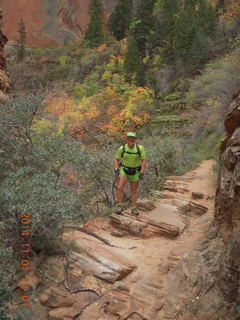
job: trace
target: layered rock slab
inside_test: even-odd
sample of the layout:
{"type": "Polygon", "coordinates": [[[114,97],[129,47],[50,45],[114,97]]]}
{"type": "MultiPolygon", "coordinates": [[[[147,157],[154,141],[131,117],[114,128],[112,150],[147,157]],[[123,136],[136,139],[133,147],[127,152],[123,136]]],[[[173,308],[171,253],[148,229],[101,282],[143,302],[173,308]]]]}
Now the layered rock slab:
{"type": "Polygon", "coordinates": [[[114,247],[108,247],[104,244],[86,235],[76,231],[72,231],[74,232],[64,234],[64,240],[67,240],[74,236],[75,240],[75,244],[79,247],[78,248],[84,252],[84,254],[79,254],[75,252],[70,252],[70,262],[80,269],[91,272],[95,276],[99,278],[108,282],[112,283],[123,278],[134,270],[137,267],[131,263],[125,258],[114,250],[114,247]]]}
{"type": "Polygon", "coordinates": [[[130,234],[146,238],[156,235],[162,236],[166,236],[170,238],[174,238],[180,234],[184,231],[188,224],[187,220],[178,213],[178,207],[171,204],[165,203],[159,203],[158,207],[146,213],[141,212],[139,216],[133,216],[129,210],[124,211],[123,215],[113,214],[110,217],[112,226],[122,230],[126,231],[130,234]]]}

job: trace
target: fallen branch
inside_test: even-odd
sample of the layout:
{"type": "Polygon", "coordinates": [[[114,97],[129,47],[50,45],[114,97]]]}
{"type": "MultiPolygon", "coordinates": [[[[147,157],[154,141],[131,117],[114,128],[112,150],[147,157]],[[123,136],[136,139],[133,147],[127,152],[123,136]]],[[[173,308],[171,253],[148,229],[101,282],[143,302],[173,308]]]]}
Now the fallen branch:
{"type": "Polygon", "coordinates": [[[143,320],[148,320],[148,319],[144,317],[140,314],[137,312],[133,312],[126,317],[127,318],[121,319],[123,320],[127,320],[128,319],[133,315],[137,315],[143,320]]]}
{"type": "Polygon", "coordinates": [[[64,287],[72,294],[78,293],[81,292],[92,292],[96,294],[101,298],[102,297],[95,289],[87,288],[82,288],[74,290],[71,288],[70,287],[68,282],[69,276],[68,277],[69,260],[68,253],[65,249],[64,251],[66,259],[66,263],[64,267],[64,287]]]}
{"type": "Polygon", "coordinates": [[[64,224],[63,228],[68,228],[72,229],[77,230],[86,234],[92,236],[101,241],[107,245],[113,247],[125,249],[133,249],[137,247],[132,247],[126,248],[128,247],[122,247],[114,245],[108,240],[103,237],[98,235],[95,233],[91,231],[78,226],[68,224],[64,224]]]}

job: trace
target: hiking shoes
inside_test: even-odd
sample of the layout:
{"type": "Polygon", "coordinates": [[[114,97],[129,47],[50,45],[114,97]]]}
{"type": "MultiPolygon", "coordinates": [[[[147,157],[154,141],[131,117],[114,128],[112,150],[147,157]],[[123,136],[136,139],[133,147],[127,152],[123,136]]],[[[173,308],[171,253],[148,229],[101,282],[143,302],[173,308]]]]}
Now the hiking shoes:
{"type": "Polygon", "coordinates": [[[121,214],[123,212],[123,208],[122,204],[118,204],[116,207],[115,213],[117,214],[121,214]]]}
{"type": "Polygon", "coordinates": [[[132,208],[131,213],[134,215],[139,215],[140,212],[139,211],[137,208],[132,208]]]}

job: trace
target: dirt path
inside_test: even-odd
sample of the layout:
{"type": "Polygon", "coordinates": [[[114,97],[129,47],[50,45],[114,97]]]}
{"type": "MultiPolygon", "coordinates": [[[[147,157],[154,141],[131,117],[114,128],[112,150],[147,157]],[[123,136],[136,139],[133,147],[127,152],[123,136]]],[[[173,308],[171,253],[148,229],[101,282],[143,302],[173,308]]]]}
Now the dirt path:
{"type": "MultiPolygon", "coordinates": [[[[64,234],[65,240],[74,241],[80,248],[84,247],[89,257],[95,259],[83,263],[82,258],[75,265],[78,258],[73,257],[70,274],[76,283],[78,280],[81,285],[89,286],[101,292],[102,298],[84,307],[79,311],[79,299],[83,298],[83,293],[79,293],[76,302],[67,308],[55,308],[50,315],[55,319],[104,320],[143,320],[163,320],[160,311],[164,303],[165,290],[167,274],[180,259],[190,253],[193,248],[203,236],[213,218],[214,201],[216,177],[212,170],[215,161],[209,160],[203,162],[196,168],[182,176],[168,177],[166,185],[176,189],[176,193],[165,189],[164,196],[172,198],[167,200],[162,198],[154,202],[156,208],[151,211],[141,213],[140,218],[145,221],[150,217],[159,223],[158,218],[162,215],[168,218],[173,215],[173,220],[168,220],[175,222],[175,216],[182,216],[176,220],[176,226],[185,225],[179,235],[173,239],[159,235],[150,236],[145,232],[146,237],[141,236],[141,232],[132,236],[131,231],[122,237],[117,237],[112,235],[113,226],[108,218],[99,217],[88,221],[85,227],[108,239],[113,244],[122,247],[137,247],[133,249],[126,249],[110,247],[91,237],[76,231],[71,231],[64,234]],[[172,208],[179,210],[178,205],[169,207],[169,201],[175,201],[175,199],[184,199],[187,203],[191,201],[205,207],[207,211],[205,214],[190,216],[172,212],[172,208]],[[76,277],[79,267],[87,270],[91,270],[95,276],[76,277]],[[203,193],[204,199],[194,199],[190,196],[192,192],[203,193]],[[110,268],[102,270],[102,267],[110,268]],[[101,264],[95,265],[96,261],[101,264]]],[[[126,219],[118,225],[119,229],[126,229],[125,220],[130,221],[133,230],[142,230],[138,224],[143,222],[136,221],[127,213],[122,217],[126,219]]]]}
{"type": "MultiPolygon", "coordinates": [[[[194,200],[194,202],[198,203],[207,207],[208,211],[204,216],[189,218],[190,223],[187,229],[175,240],[171,240],[165,237],[156,237],[148,239],[142,239],[138,237],[130,236],[122,238],[116,238],[110,234],[111,229],[108,225],[102,226],[104,229],[101,228],[102,221],[99,219],[92,221],[92,225],[94,225],[100,234],[113,243],[119,246],[126,247],[137,246],[137,249],[133,250],[121,249],[113,249],[120,252],[130,261],[137,262],[146,273],[152,273],[154,269],[158,268],[161,259],[166,259],[171,254],[181,256],[191,251],[198,240],[202,238],[203,233],[211,221],[213,216],[214,201],[213,197],[215,194],[215,178],[212,172],[212,168],[215,162],[211,160],[203,161],[200,166],[190,171],[185,175],[177,177],[177,181],[182,187],[182,182],[184,182],[184,186],[191,191],[183,194],[165,191],[166,194],[170,194],[174,197],[179,198],[183,198],[189,200],[193,200],[191,197],[191,192],[202,193],[207,196],[203,199],[194,200]],[[210,199],[206,200],[208,196],[210,199]]],[[[132,274],[124,282],[130,282],[132,274]]],[[[157,207],[161,200],[156,203],[157,207]]]]}

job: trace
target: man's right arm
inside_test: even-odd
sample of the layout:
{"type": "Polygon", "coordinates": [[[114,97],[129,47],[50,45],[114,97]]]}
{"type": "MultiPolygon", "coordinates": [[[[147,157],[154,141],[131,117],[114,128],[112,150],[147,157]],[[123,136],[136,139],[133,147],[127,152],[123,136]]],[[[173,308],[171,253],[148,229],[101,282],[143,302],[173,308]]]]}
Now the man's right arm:
{"type": "Polygon", "coordinates": [[[119,165],[120,159],[115,158],[114,161],[114,167],[115,171],[117,169],[119,169],[119,165]]]}
{"type": "Polygon", "coordinates": [[[115,175],[117,176],[119,174],[119,170],[120,160],[122,156],[122,147],[120,147],[117,152],[115,156],[114,163],[114,167],[115,175]]]}

